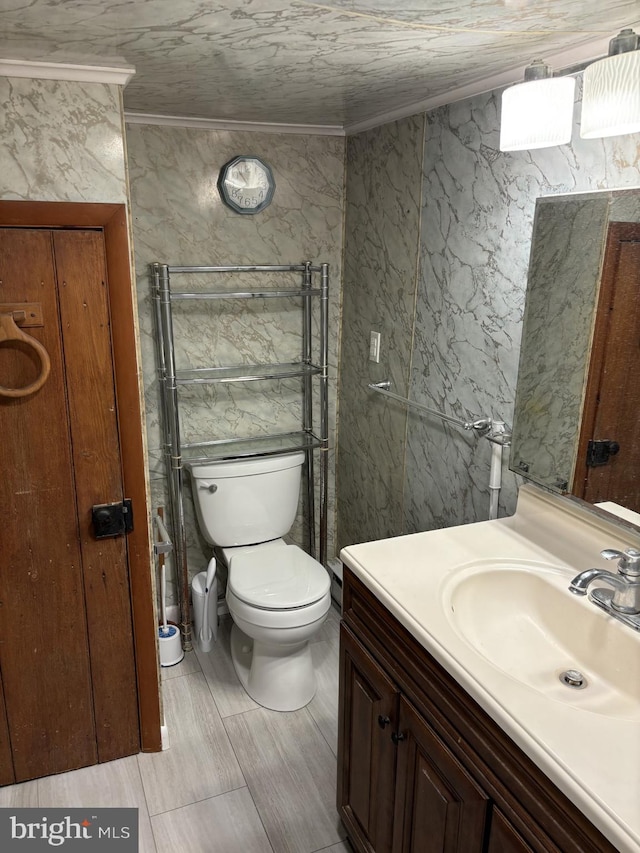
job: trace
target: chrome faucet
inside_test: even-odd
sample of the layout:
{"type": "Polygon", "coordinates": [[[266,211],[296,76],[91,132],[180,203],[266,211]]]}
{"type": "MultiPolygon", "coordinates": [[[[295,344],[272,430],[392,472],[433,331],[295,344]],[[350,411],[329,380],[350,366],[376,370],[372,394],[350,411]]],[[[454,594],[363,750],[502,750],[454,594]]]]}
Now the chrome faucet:
{"type": "Polygon", "coordinates": [[[597,580],[607,583],[612,589],[597,588],[589,592],[589,599],[608,613],[636,630],[640,631],[640,551],[631,548],[624,552],[613,549],[605,549],[600,554],[607,560],[618,560],[618,572],[614,573],[608,570],[592,568],[579,573],[570,583],[568,591],[581,596],[586,595],[591,584],[597,580]]]}

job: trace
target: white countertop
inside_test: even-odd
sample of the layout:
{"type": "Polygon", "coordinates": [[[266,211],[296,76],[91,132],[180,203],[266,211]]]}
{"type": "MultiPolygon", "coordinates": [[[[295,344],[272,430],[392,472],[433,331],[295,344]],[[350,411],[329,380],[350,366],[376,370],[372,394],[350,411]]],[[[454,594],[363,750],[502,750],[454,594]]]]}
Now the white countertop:
{"type": "MultiPolygon", "coordinates": [[[[640,535],[629,527],[617,526],[615,519],[600,518],[570,501],[527,484],[520,489],[517,512],[513,517],[349,546],[339,554],[342,560],[390,611],[567,796],[622,853],[640,852],[640,704],[635,712],[613,717],[565,703],[529,686],[498,668],[477,652],[456,629],[445,612],[443,590],[463,567],[483,561],[490,563],[512,561],[550,564],[559,570],[560,584],[568,583],[576,573],[590,567],[614,568],[598,555],[603,548],[640,548],[640,535]]],[[[625,626],[619,626],[631,634],[639,652],[635,660],[612,662],[617,667],[629,666],[631,679],[640,675],[640,634],[625,626]]],[[[585,598],[577,601],[585,607],[598,609],[585,598]]],[[[612,619],[599,610],[602,620],[612,619]]]]}

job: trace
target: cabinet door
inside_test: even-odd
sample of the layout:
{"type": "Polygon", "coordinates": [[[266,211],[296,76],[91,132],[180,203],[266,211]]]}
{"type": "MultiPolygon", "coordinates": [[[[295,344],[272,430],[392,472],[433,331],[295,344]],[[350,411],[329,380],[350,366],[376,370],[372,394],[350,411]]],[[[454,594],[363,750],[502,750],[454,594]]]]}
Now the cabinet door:
{"type": "Polygon", "coordinates": [[[498,810],[494,809],[492,817],[489,843],[487,849],[487,853],[533,853],[532,848],[524,841],[516,830],[498,810]]]}
{"type": "Polygon", "coordinates": [[[386,853],[391,850],[395,769],[395,749],[390,735],[397,727],[398,689],[374,659],[345,627],[341,625],[340,642],[340,696],[338,758],[338,810],[357,849],[386,853]]]}
{"type": "Polygon", "coordinates": [[[398,739],[397,774],[393,848],[394,853],[482,853],[485,848],[485,838],[490,802],[487,796],[446,745],[406,700],[401,697],[398,739]]]}

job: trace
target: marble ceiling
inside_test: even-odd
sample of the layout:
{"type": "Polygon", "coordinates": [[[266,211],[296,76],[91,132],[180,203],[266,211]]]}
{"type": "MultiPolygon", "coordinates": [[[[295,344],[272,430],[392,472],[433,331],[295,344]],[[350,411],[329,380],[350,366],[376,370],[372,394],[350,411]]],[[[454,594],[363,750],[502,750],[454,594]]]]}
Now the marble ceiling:
{"type": "Polygon", "coordinates": [[[550,55],[614,36],[622,26],[639,26],[640,0],[353,0],[76,0],[0,0],[0,58],[98,65],[134,65],[136,74],[125,90],[125,105],[128,111],[235,121],[353,126],[402,108],[464,87],[507,70],[523,67],[536,57],[550,55]]]}

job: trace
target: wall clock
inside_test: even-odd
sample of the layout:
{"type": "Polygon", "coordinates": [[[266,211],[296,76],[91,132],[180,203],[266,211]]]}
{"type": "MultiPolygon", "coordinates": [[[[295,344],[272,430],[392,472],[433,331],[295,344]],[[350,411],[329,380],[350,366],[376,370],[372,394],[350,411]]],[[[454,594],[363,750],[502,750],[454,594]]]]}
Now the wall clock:
{"type": "Polygon", "coordinates": [[[270,167],[263,161],[257,157],[244,155],[235,157],[222,167],[218,180],[218,188],[222,199],[226,205],[239,214],[255,214],[263,210],[271,203],[275,189],[275,181],[270,167]]]}

